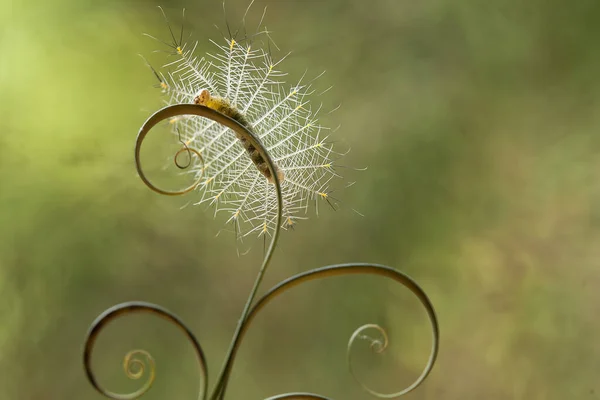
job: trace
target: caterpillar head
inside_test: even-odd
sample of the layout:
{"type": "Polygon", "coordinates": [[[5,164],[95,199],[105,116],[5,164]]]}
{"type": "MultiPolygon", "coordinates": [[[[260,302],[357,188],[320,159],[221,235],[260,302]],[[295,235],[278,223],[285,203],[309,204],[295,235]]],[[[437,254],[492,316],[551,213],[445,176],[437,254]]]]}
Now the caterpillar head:
{"type": "Polygon", "coordinates": [[[196,104],[208,106],[208,102],[211,100],[211,96],[209,91],[206,89],[201,89],[198,93],[194,98],[194,104],[196,104]]]}

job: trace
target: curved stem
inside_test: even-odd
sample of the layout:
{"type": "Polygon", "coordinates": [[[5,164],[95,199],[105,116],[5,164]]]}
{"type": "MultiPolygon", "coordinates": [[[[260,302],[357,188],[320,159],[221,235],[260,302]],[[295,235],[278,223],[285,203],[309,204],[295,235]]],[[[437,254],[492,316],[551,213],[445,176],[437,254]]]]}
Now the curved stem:
{"type": "MultiPolygon", "coordinates": [[[[239,320],[227,355],[213,393],[209,399],[213,400],[222,399],[231,369],[231,363],[233,352],[238,346],[240,334],[250,309],[271,259],[278,240],[281,226],[283,203],[280,180],[274,162],[256,135],[237,121],[208,107],[196,104],[177,104],[160,109],[147,119],[141,128],[136,139],[135,154],[136,168],[140,177],[147,186],[158,193],[169,195],[179,195],[189,192],[197,186],[198,182],[181,191],[171,192],[160,189],[153,185],[145,175],[141,166],[140,156],[142,143],[149,131],[157,124],[166,119],[182,115],[193,115],[208,118],[233,130],[238,137],[246,139],[250,144],[256,148],[267,164],[271,174],[277,197],[277,217],[272,239],[239,320]]],[[[194,151],[201,158],[200,154],[194,151]]]]}
{"type": "MultiPolygon", "coordinates": [[[[328,266],[308,271],[289,278],[274,287],[256,302],[255,306],[251,309],[239,332],[233,347],[230,351],[228,363],[232,364],[239,348],[240,343],[256,315],[271,301],[286,291],[302,283],[312,280],[343,275],[358,274],[371,274],[378,275],[393,279],[413,292],[424,307],[431,323],[432,331],[432,345],[429,359],[420,376],[408,387],[398,392],[390,394],[382,394],[374,391],[361,384],[364,388],[377,397],[386,398],[392,398],[399,397],[415,389],[427,378],[435,363],[439,348],[439,327],[434,307],[423,289],[410,277],[394,269],[384,265],[361,263],[353,264],[340,264],[328,266]]],[[[363,330],[363,326],[356,331],[363,330]]],[[[274,397],[278,399],[287,397],[274,397]]]]}

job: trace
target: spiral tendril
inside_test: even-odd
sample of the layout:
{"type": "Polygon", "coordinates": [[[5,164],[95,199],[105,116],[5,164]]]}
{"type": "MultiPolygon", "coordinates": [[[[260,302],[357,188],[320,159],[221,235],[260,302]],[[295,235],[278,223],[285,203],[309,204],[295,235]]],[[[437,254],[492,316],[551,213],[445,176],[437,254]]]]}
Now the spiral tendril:
{"type": "Polygon", "coordinates": [[[354,342],[358,339],[366,340],[371,342],[370,347],[372,351],[376,353],[380,353],[384,352],[387,348],[389,342],[387,333],[383,328],[378,325],[374,324],[366,324],[357,329],[353,334],[350,339],[348,346],[350,348],[354,342]],[[368,329],[373,329],[377,330],[379,334],[383,337],[383,341],[373,338],[367,335],[361,334],[368,329]]]}
{"type": "MultiPolygon", "coordinates": [[[[313,280],[344,275],[363,274],[371,274],[387,277],[405,286],[420,300],[430,320],[432,332],[432,345],[429,359],[421,374],[411,385],[399,392],[387,394],[377,392],[369,388],[357,379],[352,368],[351,357],[351,348],[356,340],[368,338],[362,333],[367,329],[376,329],[382,336],[383,340],[371,340],[371,349],[378,353],[382,352],[388,347],[388,337],[384,329],[377,325],[369,324],[358,328],[352,335],[348,343],[347,359],[351,374],[364,389],[374,396],[382,398],[395,398],[411,392],[425,380],[433,368],[437,357],[439,345],[439,329],[436,315],[432,304],[423,289],[408,276],[394,269],[383,265],[360,263],[331,265],[301,273],[280,282],[254,303],[255,298],[277,243],[281,226],[283,204],[280,181],[274,164],[269,154],[255,135],[236,121],[216,111],[202,105],[192,104],[177,104],[159,110],[146,121],[139,131],[135,146],[135,159],[137,171],[141,179],[152,190],[163,195],[180,195],[191,191],[199,184],[200,180],[180,191],[167,191],[154,186],[143,173],[140,160],[140,154],[142,142],[152,127],[165,119],[185,115],[193,115],[208,118],[233,130],[238,137],[242,137],[255,147],[265,161],[273,177],[277,198],[277,218],[274,231],[263,261],[241,315],[219,376],[209,400],[223,400],[236,354],[246,333],[255,317],[267,304],[286,291],[302,283],[313,280]]],[[[84,366],[88,379],[99,392],[112,399],[121,400],[136,399],[145,393],[150,387],[154,379],[154,362],[150,354],[142,350],[135,350],[128,353],[124,361],[125,373],[134,380],[139,378],[145,373],[145,364],[134,356],[143,355],[148,361],[150,376],[143,387],[134,393],[125,395],[109,392],[99,386],[91,370],[91,355],[96,338],[101,329],[110,321],[119,316],[133,312],[149,312],[164,318],[180,327],[194,346],[201,371],[201,386],[199,399],[206,399],[208,378],[203,351],[195,337],[178,317],[159,306],[141,302],[129,302],[115,306],[102,313],[91,326],[84,348],[84,366]]],[[[264,400],[331,400],[319,394],[296,392],[277,395],[264,400]]],[[[179,164],[177,157],[184,152],[193,153],[204,163],[200,152],[185,146],[174,155],[175,164],[180,168],[186,168],[190,165],[179,164]]]]}
{"type": "Polygon", "coordinates": [[[199,343],[189,328],[175,315],[161,307],[150,303],[140,302],[126,302],[113,307],[105,311],[92,323],[85,341],[83,356],[84,368],[89,381],[96,390],[108,398],[116,400],[131,400],[139,398],[150,389],[155,379],[155,363],[153,357],[146,350],[133,350],[128,352],[124,358],[123,365],[126,376],[131,379],[140,379],[146,371],[146,363],[137,357],[142,356],[146,359],[149,370],[149,377],[141,388],[132,393],[122,394],[109,391],[100,386],[91,368],[92,356],[95,343],[101,330],[116,318],[133,313],[148,313],[156,315],[174,324],[182,330],[194,347],[201,374],[201,385],[198,399],[205,399],[207,390],[208,378],[205,356],[199,343]]]}
{"type": "Polygon", "coordinates": [[[357,376],[353,368],[352,357],[352,348],[355,342],[360,339],[365,339],[371,342],[370,347],[372,351],[378,354],[382,353],[387,349],[389,342],[387,333],[381,326],[374,324],[367,324],[360,327],[352,334],[347,347],[347,362],[351,375],[360,386],[375,397],[384,398],[397,398],[415,389],[428,375],[432,368],[437,356],[438,346],[438,329],[436,320],[434,319],[435,315],[433,313],[433,319],[428,308],[428,313],[432,324],[433,340],[432,350],[429,360],[420,376],[408,387],[398,392],[386,394],[375,391],[364,384],[357,376]],[[372,338],[363,334],[363,332],[369,329],[374,329],[383,337],[383,341],[372,338]]]}
{"type": "Polygon", "coordinates": [[[192,152],[196,154],[199,158],[202,163],[201,174],[200,178],[203,174],[205,165],[204,160],[200,153],[194,149],[190,149],[188,145],[185,141],[181,139],[181,132],[177,127],[178,139],[181,144],[182,144],[182,148],[178,151],[176,153],[174,157],[174,162],[178,169],[187,169],[191,165],[192,159],[192,152]],[[184,151],[188,154],[188,159],[187,164],[183,165],[178,163],[178,158],[180,154],[184,152],[184,151]]]}
{"type": "MultiPolygon", "coordinates": [[[[174,162],[178,169],[187,169],[191,165],[192,159],[192,153],[196,155],[201,161],[204,166],[204,161],[199,151],[195,150],[197,149],[190,148],[185,144],[180,150],[178,150],[174,156],[174,162]],[[180,164],[178,160],[179,156],[185,151],[188,155],[188,159],[186,164],[180,164]]],[[[202,177],[203,173],[201,173],[200,178],[202,177]]],[[[205,170],[201,167],[201,171],[205,170]]]]}
{"type": "Polygon", "coordinates": [[[313,280],[344,275],[359,274],[372,274],[390,278],[403,285],[414,293],[425,309],[431,323],[432,337],[432,345],[429,359],[421,375],[408,387],[398,392],[390,394],[379,393],[364,385],[355,375],[352,369],[350,347],[365,329],[376,328],[384,338],[380,352],[386,349],[388,341],[387,335],[383,329],[377,325],[371,324],[362,326],[354,332],[348,344],[347,359],[353,376],[364,389],[376,397],[385,398],[395,398],[407,394],[416,388],[424,381],[431,371],[437,357],[439,346],[439,326],[433,306],[423,289],[413,280],[408,276],[396,270],[386,266],[374,264],[355,263],[357,264],[338,264],[315,269],[296,275],[278,284],[258,300],[248,315],[240,335],[238,346],[234,347],[229,362],[232,363],[239,346],[239,342],[248,330],[250,324],[257,314],[261,310],[276,297],[290,289],[302,283],[313,280]]]}
{"type": "Polygon", "coordinates": [[[200,151],[190,147],[184,142],[180,140],[182,144],[182,148],[177,151],[174,156],[174,162],[176,167],[183,170],[191,166],[192,162],[192,154],[198,157],[202,165],[201,171],[195,182],[183,189],[174,191],[164,190],[152,184],[144,172],[141,163],[141,145],[151,128],[164,119],[165,118],[153,119],[157,113],[156,113],[148,119],[140,131],[137,138],[135,146],[135,157],[136,169],[139,176],[147,187],[160,194],[174,196],[186,194],[193,190],[201,183],[203,176],[205,163],[200,151]],[[186,164],[181,164],[178,159],[180,155],[184,152],[188,154],[188,159],[186,164]]]}
{"type": "Polygon", "coordinates": [[[155,378],[155,362],[153,358],[149,352],[139,349],[129,351],[126,355],[123,362],[123,365],[125,373],[128,378],[137,380],[143,376],[145,371],[145,365],[144,361],[137,358],[136,357],[140,355],[145,357],[150,368],[150,376],[148,380],[151,385],[155,378]],[[134,367],[138,367],[138,371],[134,371],[134,367]]]}

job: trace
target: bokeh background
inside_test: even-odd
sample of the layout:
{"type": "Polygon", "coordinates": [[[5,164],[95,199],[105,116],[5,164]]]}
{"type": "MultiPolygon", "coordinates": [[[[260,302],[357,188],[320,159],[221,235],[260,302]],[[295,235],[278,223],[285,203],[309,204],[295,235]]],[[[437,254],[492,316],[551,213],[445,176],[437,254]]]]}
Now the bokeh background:
{"type": "MultiPolygon", "coordinates": [[[[425,288],[437,308],[442,333],[439,360],[429,379],[408,399],[600,399],[600,267],[600,81],[600,2],[593,0],[344,1],[255,1],[246,23],[255,25],[268,4],[265,22],[282,53],[294,51],[281,67],[296,81],[306,69],[315,75],[326,69],[319,85],[334,87],[318,100],[337,111],[321,119],[325,125],[342,127],[331,138],[352,149],[343,164],[367,171],[343,170],[354,186],[336,191],[341,209],[320,208],[319,217],[300,223],[294,232],[285,232],[261,291],[295,273],[333,263],[360,261],[384,263],[411,275],[425,288]]],[[[156,5],[163,5],[176,30],[181,26],[181,8],[200,54],[213,49],[208,39],[220,40],[226,28],[220,1],[155,1],[3,0],[0,17],[0,399],[102,399],[87,382],[82,369],[82,343],[89,324],[105,308],[130,299],[159,303],[179,315],[195,331],[207,355],[212,386],[262,256],[262,239],[248,239],[249,254],[239,256],[233,234],[212,219],[212,210],[184,205],[198,197],[166,198],[149,191],[135,174],[132,149],[137,130],[148,115],[162,105],[155,79],[136,53],[156,62],[161,44],[141,35],[144,31],[168,41],[167,27],[156,5]]],[[[406,290],[381,278],[355,276],[321,281],[299,286],[263,311],[242,346],[228,392],[229,398],[259,399],[287,391],[312,391],[338,399],[369,399],[347,372],[344,349],[351,332],[362,323],[378,323],[388,329],[392,345],[383,357],[370,354],[367,341],[356,349],[357,373],[371,386],[382,391],[396,391],[414,379],[426,361],[430,344],[429,324],[419,304],[406,290]]],[[[157,380],[147,399],[196,398],[198,374],[191,348],[177,329],[151,316],[137,315],[113,322],[99,340],[93,363],[102,384],[118,392],[138,387],[122,375],[122,356],[132,348],[147,348],[157,360],[157,380]]],[[[229,25],[237,28],[249,1],[227,0],[229,25]]]]}

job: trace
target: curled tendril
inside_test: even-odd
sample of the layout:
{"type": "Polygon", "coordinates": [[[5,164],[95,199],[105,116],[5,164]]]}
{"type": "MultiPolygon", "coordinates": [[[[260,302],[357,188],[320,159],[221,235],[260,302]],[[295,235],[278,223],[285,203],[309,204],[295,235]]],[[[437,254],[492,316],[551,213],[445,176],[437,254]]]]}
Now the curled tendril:
{"type": "MultiPolygon", "coordinates": [[[[177,167],[182,170],[188,168],[191,164],[192,156],[191,158],[192,153],[196,155],[201,161],[204,167],[204,161],[202,156],[200,152],[195,149],[191,148],[190,149],[185,143],[182,148],[178,150],[174,156],[174,162],[177,167]],[[178,157],[185,151],[188,155],[188,159],[186,164],[179,164],[178,157]]],[[[193,186],[189,186],[193,188],[188,190],[192,190],[198,185],[199,181],[198,179],[193,186]]],[[[204,168],[201,168],[201,173],[199,179],[201,179],[203,174],[204,168]]],[[[187,193],[184,192],[180,194],[187,193]]]]}
{"type": "MultiPolygon", "coordinates": [[[[387,348],[389,341],[388,336],[386,332],[381,326],[374,324],[366,324],[357,329],[353,334],[349,341],[348,348],[349,350],[357,339],[362,339],[367,340],[371,342],[370,346],[372,351],[376,353],[380,353],[384,352],[387,348]],[[372,329],[377,330],[382,337],[383,341],[377,339],[373,339],[369,336],[361,334],[368,329],[372,329]]],[[[348,353],[348,361],[350,361],[350,353],[348,353]]]]}
{"type": "MultiPolygon", "coordinates": [[[[149,188],[158,193],[168,195],[179,195],[191,191],[198,185],[199,180],[184,190],[172,192],[157,188],[143,175],[140,159],[140,151],[142,142],[152,127],[165,119],[185,115],[193,115],[208,118],[233,130],[238,137],[243,137],[256,149],[266,162],[273,178],[277,199],[277,219],[271,241],[240,318],[224,363],[210,400],[223,400],[234,361],[242,340],[255,317],[267,304],[286,291],[302,283],[312,280],[351,274],[371,274],[387,277],[401,284],[413,292],[424,307],[432,326],[432,346],[429,359],[422,373],[411,385],[399,392],[390,394],[384,394],[374,391],[358,381],[364,389],[375,396],[382,398],[392,398],[401,396],[415,389],[424,381],[432,369],[438,354],[439,342],[439,327],[433,306],[422,288],[408,276],[387,266],[361,263],[333,265],[312,270],[296,275],[283,281],[271,289],[254,304],[256,294],[269,264],[280,233],[283,202],[280,181],[274,164],[269,154],[254,134],[234,120],[205,106],[193,104],[178,104],[160,109],[146,121],[139,131],[135,147],[135,157],[136,167],[142,180],[149,188]]],[[[140,360],[132,358],[134,354],[145,355],[151,368],[151,376],[144,387],[132,394],[122,395],[109,392],[99,386],[90,368],[93,345],[101,328],[111,320],[123,314],[138,311],[154,313],[174,323],[182,329],[193,344],[197,354],[202,374],[202,383],[199,399],[206,399],[207,374],[206,365],[201,347],[189,329],[173,314],[158,306],[147,303],[136,302],[121,304],[109,309],[99,316],[90,329],[84,349],[84,366],[89,380],[98,391],[108,397],[119,400],[126,400],[138,398],[148,390],[154,378],[154,364],[148,353],[143,351],[134,351],[129,353],[125,360],[126,373],[131,377],[138,378],[144,374],[144,365],[140,360]],[[132,372],[133,366],[140,369],[132,372]]],[[[372,341],[371,348],[377,352],[385,351],[388,343],[387,333],[377,325],[370,324],[358,328],[350,338],[347,355],[351,373],[356,378],[352,369],[350,352],[353,342],[365,336],[361,333],[368,329],[376,329],[383,337],[383,341],[372,341]]],[[[316,394],[299,392],[282,394],[271,397],[265,400],[330,400],[329,398],[316,394]]],[[[180,165],[176,158],[183,152],[193,152],[204,162],[200,153],[183,143],[184,147],[175,154],[175,164],[182,169],[190,165],[180,165]]]]}
{"type": "MultiPolygon", "coordinates": [[[[359,274],[372,274],[387,277],[401,284],[413,292],[425,309],[430,321],[432,330],[432,345],[429,359],[422,373],[411,385],[399,392],[388,394],[379,393],[369,388],[358,380],[350,367],[352,374],[365,390],[377,397],[384,398],[392,398],[399,397],[410,392],[416,388],[424,381],[431,371],[437,357],[439,346],[439,326],[433,305],[422,288],[408,276],[392,268],[382,265],[359,263],[355,264],[341,264],[328,266],[301,273],[281,282],[259,299],[249,313],[230,355],[227,361],[228,365],[232,364],[240,343],[254,318],[267,304],[286,291],[302,283],[313,280],[344,275],[359,274]]],[[[348,347],[348,362],[351,363],[350,348],[354,342],[366,329],[375,328],[383,335],[384,340],[379,346],[375,345],[377,351],[384,351],[388,344],[387,335],[384,330],[377,325],[372,324],[361,327],[355,331],[350,339],[348,347]]],[[[276,397],[272,399],[283,399],[288,397],[276,397]]],[[[306,397],[310,394],[301,394],[306,397]]],[[[323,397],[313,397],[318,399],[323,397]]]]}
{"type": "Polygon", "coordinates": [[[155,378],[155,362],[153,358],[150,353],[144,350],[139,349],[133,350],[127,353],[124,359],[123,364],[125,374],[128,378],[137,380],[143,376],[145,371],[146,365],[143,360],[135,357],[140,355],[145,357],[150,368],[150,376],[148,380],[148,387],[152,384],[155,378]],[[138,370],[134,370],[135,367],[138,370]]]}
{"type": "Polygon", "coordinates": [[[182,170],[187,168],[191,165],[192,159],[192,151],[198,156],[202,163],[201,176],[203,175],[204,169],[204,160],[200,153],[194,149],[190,149],[187,143],[181,139],[181,131],[177,128],[178,137],[179,141],[182,145],[182,148],[175,154],[174,158],[174,162],[177,167],[182,170]],[[188,155],[188,160],[185,165],[179,164],[178,159],[179,155],[185,151],[188,155]]]}
{"type": "Polygon", "coordinates": [[[140,156],[142,143],[151,128],[164,119],[159,116],[159,118],[155,118],[158,113],[156,113],[149,118],[141,129],[138,135],[135,146],[135,161],[138,174],[144,183],[152,190],[160,194],[174,196],[185,194],[195,189],[200,183],[202,179],[204,170],[204,160],[201,154],[198,150],[189,147],[184,141],[180,140],[182,144],[182,148],[177,151],[174,156],[174,162],[177,168],[182,169],[188,168],[192,162],[192,153],[199,159],[202,164],[201,172],[196,181],[189,186],[181,190],[175,191],[169,191],[160,188],[151,183],[143,171],[141,164],[141,158],[140,156]],[[180,155],[184,152],[188,154],[188,160],[186,164],[181,164],[178,159],[180,155]]]}
{"type": "Polygon", "coordinates": [[[89,329],[85,342],[83,356],[84,368],[89,381],[95,389],[106,397],[117,400],[131,400],[139,398],[149,390],[155,380],[155,362],[151,355],[145,350],[133,350],[127,353],[124,358],[123,365],[126,376],[131,379],[140,379],[146,371],[146,363],[137,357],[142,356],[146,359],[149,370],[149,376],[144,385],[135,392],[127,394],[114,393],[103,388],[98,382],[92,371],[91,365],[94,346],[97,338],[102,329],[114,319],[133,313],[148,313],[156,315],[178,326],[185,334],[192,344],[196,353],[201,375],[201,385],[198,399],[206,399],[208,377],[205,356],[199,343],[188,327],[175,315],[160,306],[143,302],[126,302],[110,308],[98,316],[89,329]]]}
{"type": "Polygon", "coordinates": [[[418,387],[428,375],[432,368],[437,356],[438,346],[438,329],[437,324],[430,314],[433,329],[432,330],[434,335],[432,351],[429,360],[420,376],[408,387],[396,393],[384,394],[373,390],[364,384],[356,375],[353,368],[352,357],[352,348],[355,342],[360,339],[365,339],[371,341],[371,350],[376,353],[382,353],[387,349],[389,342],[387,333],[383,328],[375,324],[366,324],[357,329],[350,338],[347,348],[347,361],[350,372],[357,383],[365,390],[374,396],[381,398],[396,398],[408,393],[418,387]],[[373,339],[363,334],[363,332],[370,329],[374,329],[382,336],[383,340],[373,339]]]}

